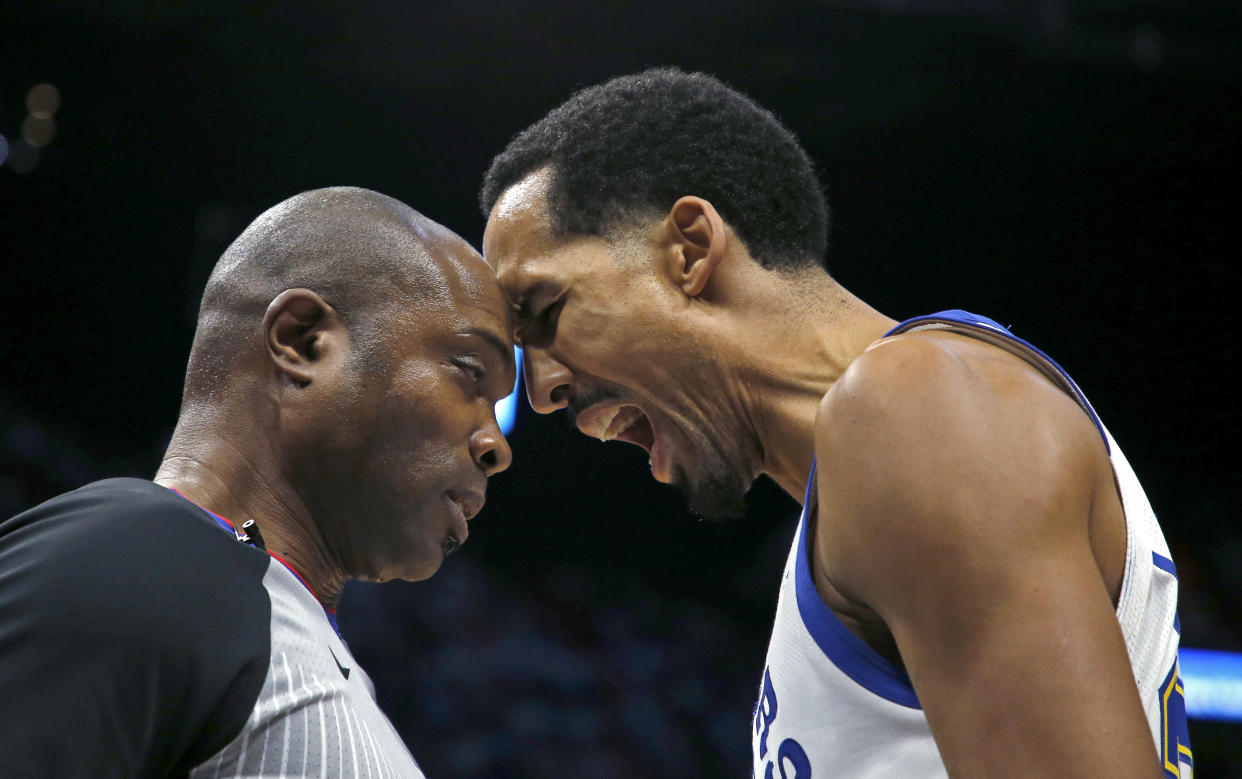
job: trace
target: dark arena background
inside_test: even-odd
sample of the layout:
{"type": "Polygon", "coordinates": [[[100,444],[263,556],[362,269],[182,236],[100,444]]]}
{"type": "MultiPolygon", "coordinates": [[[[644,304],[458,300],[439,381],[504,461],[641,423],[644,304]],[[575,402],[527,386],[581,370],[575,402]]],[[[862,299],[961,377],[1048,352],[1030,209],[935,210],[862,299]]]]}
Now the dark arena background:
{"type": "MultiPolygon", "coordinates": [[[[1238,374],[1242,145],[1242,5],[1221,0],[842,0],[818,2],[553,3],[501,0],[323,3],[6,2],[0,12],[0,516],[105,475],[152,476],[175,420],[198,299],[214,259],[257,213],[300,190],[335,184],[363,185],[400,198],[479,245],[483,224],[475,200],[483,170],[511,136],[582,86],[661,63],[714,73],[772,109],[800,138],[819,167],[833,212],[828,266],[844,285],[896,319],[958,306],[997,318],[1059,360],[1082,385],[1144,482],[1179,565],[1184,648],[1242,651],[1242,554],[1238,374]]],[[[695,520],[675,495],[651,480],[637,448],[585,439],[560,416],[537,417],[521,402],[511,437],[515,465],[495,480],[465,549],[429,582],[348,588],[340,622],[385,707],[430,777],[747,777],[751,720],[780,574],[798,509],[768,481],[755,486],[748,518],[728,525],[695,520]]],[[[1199,654],[1184,670],[1197,777],[1242,776],[1242,674],[1228,669],[1233,656],[1199,654]]],[[[1048,707],[1074,706],[1074,689],[1048,707]]]]}

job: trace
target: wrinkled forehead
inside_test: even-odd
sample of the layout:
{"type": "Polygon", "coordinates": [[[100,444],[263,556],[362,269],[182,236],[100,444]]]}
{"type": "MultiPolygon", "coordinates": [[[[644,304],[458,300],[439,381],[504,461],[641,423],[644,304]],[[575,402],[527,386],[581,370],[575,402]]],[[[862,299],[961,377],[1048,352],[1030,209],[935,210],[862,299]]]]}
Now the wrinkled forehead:
{"type": "Polygon", "coordinates": [[[432,250],[430,263],[435,279],[436,292],[434,296],[442,307],[473,318],[482,317],[487,320],[487,324],[506,331],[509,326],[509,307],[492,269],[474,249],[459,238],[454,241],[438,245],[432,250]]]}
{"type": "Polygon", "coordinates": [[[506,189],[488,217],[487,228],[483,233],[483,256],[491,267],[510,303],[517,303],[533,284],[550,277],[559,278],[574,269],[565,265],[565,249],[575,238],[555,235],[546,196],[548,173],[539,170],[506,189]]]}

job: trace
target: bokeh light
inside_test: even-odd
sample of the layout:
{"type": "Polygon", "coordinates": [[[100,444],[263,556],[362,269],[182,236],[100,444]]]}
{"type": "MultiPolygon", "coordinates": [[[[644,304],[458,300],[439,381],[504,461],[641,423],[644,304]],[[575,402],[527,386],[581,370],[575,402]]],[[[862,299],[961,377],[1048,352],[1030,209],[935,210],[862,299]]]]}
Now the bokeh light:
{"type": "Polygon", "coordinates": [[[1179,651],[1179,669],[1185,684],[1185,702],[1187,715],[1192,718],[1231,722],[1242,722],[1242,653],[1182,647],[1179,651]]]}
{"type": "Polygon", "coordinates": [[[51,119],[60,107],[61,97],[58,89],[53,85],[44,83],[32,87],[27,94],[26,101],[26,107],[31,116],[43,119],[51,119]]]}
{"type": "Polygon", "coordinates": [[[12,170],[23,175],[31,173],[38,166],[40,159],[40,150],[28,143],[23,139],[16,139],[9,148],[7,163],[12,170]]]}
{"type": "Polygon", "coordinates": [[[44,147],[54,138],[57,127],[54,119],[42,117],[31,114],[24,118],[21,127],[22,138],[33,147],[44,147]]]}

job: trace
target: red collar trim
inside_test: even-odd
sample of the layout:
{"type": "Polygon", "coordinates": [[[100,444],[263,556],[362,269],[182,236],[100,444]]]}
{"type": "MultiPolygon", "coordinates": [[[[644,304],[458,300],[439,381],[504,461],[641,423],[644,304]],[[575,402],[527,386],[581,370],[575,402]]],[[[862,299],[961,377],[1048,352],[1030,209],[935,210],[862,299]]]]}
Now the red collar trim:
{"type": "MultiPolygon", "coordinates": [[[[293,574],[323,608],[328,614],[336,615],[336,610],[324,606],[321,600],[313,588],[306,579],[294,566],[277,554],[269,550],[264,550],[270,556],[279,562],[293,574]]],[[[192,501],[175,488],[167,487],[172,491],[185,500],[206,512],[236,533],[236,527],[232,521],[192,501]]]]}

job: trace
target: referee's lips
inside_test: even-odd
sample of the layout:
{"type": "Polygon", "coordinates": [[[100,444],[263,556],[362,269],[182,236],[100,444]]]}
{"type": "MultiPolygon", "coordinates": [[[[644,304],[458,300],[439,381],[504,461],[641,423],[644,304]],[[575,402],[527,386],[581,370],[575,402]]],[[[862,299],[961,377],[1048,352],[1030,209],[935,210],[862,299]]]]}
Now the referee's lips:
{"type": "Polygon", "coordinates": [[[482,491],[466,489],[467,490],[451,490],[445,494],[450,508],[450,524],[445,537],[441,543],[442,552],[446,555],[451,554],[465,542],[469,534],[467,522],[479,513],[485,502],[485,495],[482,491]]]}
{"type": "Polygon", "coordinates": [[[460,507],[462,513],[467,520],[471,519],[479,513],[485,503],[485,493],[481,490],[466,489],[468,490],[449,490],[448,495],[449,499],[460,507]]]}

